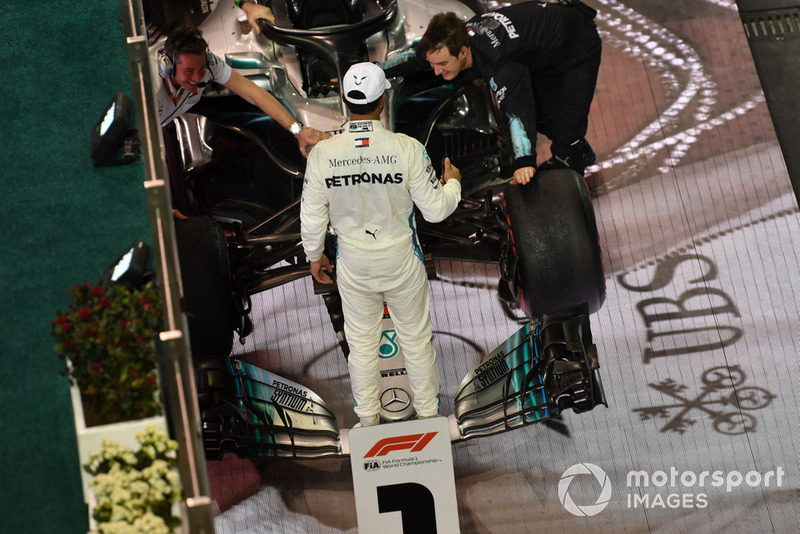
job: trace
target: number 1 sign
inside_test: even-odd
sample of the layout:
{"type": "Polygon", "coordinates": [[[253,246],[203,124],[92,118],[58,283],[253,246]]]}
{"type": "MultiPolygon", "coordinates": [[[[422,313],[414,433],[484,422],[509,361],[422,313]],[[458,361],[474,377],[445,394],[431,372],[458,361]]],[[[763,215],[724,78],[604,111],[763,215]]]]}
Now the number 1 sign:
{"type": "Polygon", "coordinates": [[[351,460],[359,532],[389,534],[459,534],[459,530],[451,445],[448,420],[442,417],[352,429],[349,433],[351,460]]]}

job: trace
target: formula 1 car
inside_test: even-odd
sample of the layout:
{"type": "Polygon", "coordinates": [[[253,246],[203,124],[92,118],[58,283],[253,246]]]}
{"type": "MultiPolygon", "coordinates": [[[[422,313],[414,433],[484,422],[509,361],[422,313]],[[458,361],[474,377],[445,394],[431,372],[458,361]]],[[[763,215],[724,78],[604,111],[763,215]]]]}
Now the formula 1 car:
{"type": "MultiPolygon", "coordinates": [[[[547,420],[568,408],[580,413],[606,403],[601,384],[596,346],[592,343],[589,316],[603,306],[605,284],[595,217],[583,177],[569,169],[540,171],[529,186],[507,186],[512,150],[491,94],[480,81],[442,83],[429,76],[394,80],[384,118],[389,127],[420,139],[435,163],[447,156],[462,172],[463,199],[457,211],[443,223],[431,224],[418,217],[418,232],[431,278],[435,276],[435,259],[496,263],[500,266],[499,295],[523,310],[531,321],[474,366],[461,383],[450,420],[453,442],[547,420]]],[[[235,332],[242,341],[252,330],[250,296],[310,275],[299,234],[299,206],[304,164],[293,137],[260,112],[217,87],[205,93],[201,103],[163,129],[173,203],[189,220],[176,220],[175,227],[207,455],[211,460],[231,451],[246,457],[322,457],[348,454],[346,429],[339,429],[335,415],[318,395],[307,387],[230,356],[235,332]]],[[[291,0],[272,3],[277,23],[259,20],[261,35],[245,34],[240,11],[226,0],[209,2],[210,10],[200,25],[210,49],[281,100],[305,124],[335,134],[347,118],[336,80],[356,61],[380,61],[410,49],[434,13],[451,10],[469,18],[477,8],[449,0],[291,0]]],[[[381,417],[388,422],[414,417],[404,364],[393,362],[393,372],[382,373],[383,392],[389,392],[381,417]]],[[[318,286],[343,352],[348,355],[340,304],[335,288],[318,286]]]]}

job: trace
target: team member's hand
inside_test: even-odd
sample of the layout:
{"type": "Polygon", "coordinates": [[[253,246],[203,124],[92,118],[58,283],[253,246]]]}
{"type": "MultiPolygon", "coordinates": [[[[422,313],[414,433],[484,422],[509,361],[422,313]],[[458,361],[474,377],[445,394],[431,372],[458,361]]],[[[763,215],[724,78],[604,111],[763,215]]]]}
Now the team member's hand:
{"type": "Polygon", "coordinates": [[[528,184],[536,173],[536,169],[531,166],[527,167],[523,167],[515,170],[512,180],[508,183],[518,185],[523,185],[528,184]]]}
{"type": "Polygon", "coordinates": [[[328,258],[323,254],[319,261],[314,261],[310,262],[310,271],[314,279],[321,284],[332,284],[333,282],[329,275],[324,271],[332,272],[332,266],[328,258]]]}
{"type": "Polygon", "coordinates": [[[443,169],[442,183],[446,183],[449,179],[454,179],[461,182],[461,175],[459,169],[453,165],[451,163],[449,158],[445,158],[444,162],[443,169]]]}
{"type": "Polygon", "coordinates": [[[188,217],[187,217],[180,212],[180,211],[176,209],[172,209],[172,213],[174,220],[179,220],[183,221],[188,220],[188,217]]]}
{"type": "Polygon", "coordinates": [[[298,142],[300,150],[304,157],[308,157],[307,148],[308,146],[312,146],[323,140],[331,137],[332,136],[328,133],[304,126],[300,133],[296,136],[295,136],[298,142]]]}
{"type": "Polygon", "coordinates": [[[256,34],[260,34],[260,27],[257,22],[259,18],[268,20],[272,25],[276,22],[271,8],[252,2],[247,2],[242,5],[241,9],[247,14],[248,20],[256,34]]]}

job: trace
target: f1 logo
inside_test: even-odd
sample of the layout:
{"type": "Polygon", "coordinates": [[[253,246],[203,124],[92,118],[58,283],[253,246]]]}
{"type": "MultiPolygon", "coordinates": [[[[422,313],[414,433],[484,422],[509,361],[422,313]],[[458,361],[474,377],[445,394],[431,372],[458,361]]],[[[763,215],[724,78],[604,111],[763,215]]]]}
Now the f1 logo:
{"type": "Polygon", "coordinates": [[[439,432],[428,432],[421,434],[415,434],[403,436],[386,438],[379,440],[367,453],[364,458],[380,456],[384,456],[390,452],[401,450],[407,450],[410,452],[417,452],[422,451],[425,447],[439,432]]]}

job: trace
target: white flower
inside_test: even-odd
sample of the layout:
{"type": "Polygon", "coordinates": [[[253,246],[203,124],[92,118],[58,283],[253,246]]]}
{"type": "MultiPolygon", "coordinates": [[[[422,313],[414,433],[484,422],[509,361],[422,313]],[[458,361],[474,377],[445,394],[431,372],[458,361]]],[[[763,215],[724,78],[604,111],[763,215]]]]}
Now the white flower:
{"type": "Polygon", "coordinates": [[[170,534],[170,527],[179,523],[179,519],[171,516],[171,505],[181,499],[180,479],[176,470],[177,443],[152,424],[146,431],[136,435],[141,447],[135,451],[122,447],[110,440],[103,440],[101,450],[90,452],[90,461],[84,468],[94,476],[90,484],[98,503],[93,514],[98,523],[98,534],[170,534]]]}

